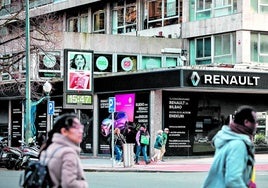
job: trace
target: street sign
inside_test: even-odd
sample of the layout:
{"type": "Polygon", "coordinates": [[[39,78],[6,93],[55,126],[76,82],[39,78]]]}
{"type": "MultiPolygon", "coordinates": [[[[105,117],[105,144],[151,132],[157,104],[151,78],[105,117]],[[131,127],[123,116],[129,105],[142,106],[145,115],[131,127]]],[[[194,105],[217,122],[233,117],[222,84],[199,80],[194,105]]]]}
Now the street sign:
{"type": "Polygon", "coordinates": [[[48,107],[47,108],[49,116],[50,115],[54,115],[55,106],[55,102],[53,101],[48,101],[48,107]]]}
{"type": "Polygon", "coordinates": [[[109,113],[111,113],[115,112],[116,104],[115,97],[109,97],[109,102],[108,100],[109,104],[109,110],[108,108],[109,113]]]}

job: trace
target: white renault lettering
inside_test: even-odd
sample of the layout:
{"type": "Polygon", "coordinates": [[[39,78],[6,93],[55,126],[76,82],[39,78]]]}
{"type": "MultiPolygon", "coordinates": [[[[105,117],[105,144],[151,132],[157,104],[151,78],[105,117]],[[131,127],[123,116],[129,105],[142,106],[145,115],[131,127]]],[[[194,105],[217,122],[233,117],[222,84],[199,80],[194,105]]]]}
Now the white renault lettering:
{"type": "Polygon", "coordinates": [[[230,85],[242,85],[257,86],[259,81],[260,77],[252,76],[254,77],[248,76],[236,76],[224,75],[209,75],[205,74],[204,77],[204,84],[217,85],[225,85],[223,84],[230,85]]]}

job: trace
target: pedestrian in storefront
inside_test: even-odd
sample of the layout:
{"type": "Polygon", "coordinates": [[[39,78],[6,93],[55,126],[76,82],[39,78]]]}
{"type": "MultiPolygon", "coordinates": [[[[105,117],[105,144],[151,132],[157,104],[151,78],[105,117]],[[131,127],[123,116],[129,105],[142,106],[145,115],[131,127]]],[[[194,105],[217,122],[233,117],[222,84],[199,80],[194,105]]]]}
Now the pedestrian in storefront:
{"type": "Polygon", "coordinates": [[[53,128],[48,134],[48,139],[41,149],[40,157],[40,161],[48,161],[48,168],[51,179],[54,185],[53,187],[60,187],[65,188],[72,187],[87,188],[88,186],[81,163],[79,155],[81,148],[80,150],[79,144],[81,143],[83,136],[83,132],[84,126],[80,122],[78,118],[75,114],[65,114],[58,117],[54,123],[53,128]]]}
{"type": "Polygon", "coordinates": [[[142,152],[144,159],[145,163],[148,164],[150,163],[150,160],[148,160],[147,151],[147,145],[149,145],[149,140],[150,136],[145,125],[141,125],[141,126],[139,130],[136,135],[136,147],[135,164],[138,165],[139,165],[139,161],[140,153],[142,152]]]}
{"type": "Polygon", "coordinates": [[[160,159],[163,163],[164,161],[163,157],[166,151],[166,145],[168,137],[169,131],[169,129],[167,128],[165,128],[162,134],[163,142],[163,144],[161,148],[161,150],[160,159]]]}
{"type": "Polygon", "coordinates": [[[124,134],[127,143],[131,143],[135,144],[136,142],[136,138],[135,140],[136,134],[136,132],[134,126],[133,128],[133,123],[128,122],[128,124],[124,131],[123,136],[124,134]]]}
{"type": "Polygon", "coordinates": [[[251,180],[254,169],[254,149],[253,138],[256,131],[257,122],[256,117],[256,111],[252,107],[248,106],[240,106],[235,113],[233,118],[228,125],[224,125],[220,131],[216,134],[212,141],[212,142],[216,149],[214,160],[208,173],[208,175],[202,187],[205,188],[213,188],[211,187],[224,188],[229,187],[246,188],[250,187],[251,188],[256,187],[255,183],[251,180]]]}
{"type": "Polygon", "coordinates": [[[160,160],[161,153],[161,149],[163,144],[163,139],[162,135],[163,131],[162,130],[158,130],[157,133],[157,134],[154,145],[154,154],[152,158],[151,157],[151,161],[154,161],[159,162],[160,160]]]}
{"type": "Polygon", "coordinates": [[[124,137],[121,133],[119,128],[115,128],[114,133],[114,148],[116,156],[116,163],[120,165],[122,161],[123,149],[123,144],[127,143],[126,142],[125,138],[124,137]]]}

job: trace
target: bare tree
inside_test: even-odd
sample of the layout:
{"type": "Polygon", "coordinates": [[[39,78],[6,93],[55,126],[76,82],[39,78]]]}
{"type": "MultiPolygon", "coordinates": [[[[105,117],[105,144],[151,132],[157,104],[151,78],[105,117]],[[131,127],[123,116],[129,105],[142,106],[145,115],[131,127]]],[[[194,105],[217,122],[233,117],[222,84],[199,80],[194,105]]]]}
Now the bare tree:
{"type": "MultiPolygon", "coordinates": [[[[25,71],[26,40],[25,29],[25,20],[24,1],[17,1],[12,3],[9,7],[1,6],[0,13],[0,27],[0,78],[6,82],[0,81],[0,94],[10,96],[10,92],[16,95],[24,96],[25,94],[25,71]]],[[[31,72],[37,73],[38,72],[35,68],[38,64],[37,60],[33,58],[38,56],[39,53],[45,53],[48,51],[53,51],[55,48],[55,44],[58,43],[55,33],[61,28],[62,18],[55,13],[51,14],[47,14],[30,18],[30,43],[31,65],[31,72]]],[[[31,99],[38,99],[42,93],[38,92],[38,88],[43,84],[36,80],[31,83],[31,99]]]]}

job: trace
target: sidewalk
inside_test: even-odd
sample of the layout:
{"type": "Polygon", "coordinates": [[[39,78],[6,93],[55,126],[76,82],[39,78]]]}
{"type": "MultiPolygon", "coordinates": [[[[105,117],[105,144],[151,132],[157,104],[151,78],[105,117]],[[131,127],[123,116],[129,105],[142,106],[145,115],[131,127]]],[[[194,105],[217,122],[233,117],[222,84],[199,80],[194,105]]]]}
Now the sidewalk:
{"type": "MultiPolygon", "coordinates": [[[[175,157],[165,158],[165,162],[158,162],[160,163],[153,162],[147,165],[143,161],[139,161],[140,165],[135,165],[128,167],[124,167],[123,162],[121,165],[115,164],[113,165],[111,159],[106,157],[97,157],[81,156],[81,160],[85,171],[106,172],[199,172],[208,171],[213,160],[213,156],[206,156],[208,157],[202,156],[198,157],[194,156],[187,157],[175,157]]],[[[256,171],[268,171],[268,154],[255,154],[256,160],[256,171]]]]}

